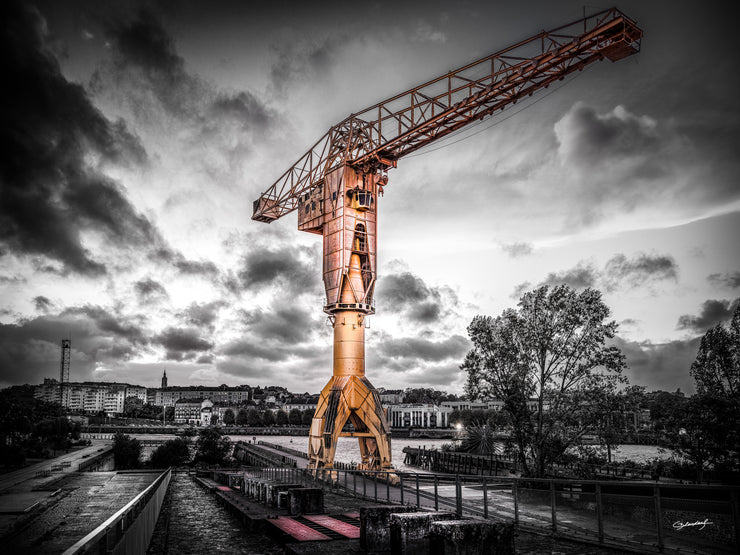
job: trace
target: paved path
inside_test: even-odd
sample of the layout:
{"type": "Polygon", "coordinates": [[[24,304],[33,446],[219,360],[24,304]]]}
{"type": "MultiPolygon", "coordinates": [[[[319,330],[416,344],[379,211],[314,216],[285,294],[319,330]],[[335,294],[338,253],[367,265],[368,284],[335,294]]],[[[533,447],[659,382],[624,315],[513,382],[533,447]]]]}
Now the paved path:
{"type": "Polygon", "coordinates": [[[111,444],[111,441],[99,440],[93,440],[92,445],[83,449],[64,454],[52,459],[45,460],[17,470],[0,475],[0,494],[12,488],[30,489],[44,482],[57,478],[61,474],[77,471],[79,462],[96,454],[100,450],[111,444]],[[51,472],[50,476],[40,476],[46,471],[51,472]],[[33,482],[27,488],[22,485],[29,481],[33,482]],[[52,468],[58,469],[52,472],[52,468]]]}

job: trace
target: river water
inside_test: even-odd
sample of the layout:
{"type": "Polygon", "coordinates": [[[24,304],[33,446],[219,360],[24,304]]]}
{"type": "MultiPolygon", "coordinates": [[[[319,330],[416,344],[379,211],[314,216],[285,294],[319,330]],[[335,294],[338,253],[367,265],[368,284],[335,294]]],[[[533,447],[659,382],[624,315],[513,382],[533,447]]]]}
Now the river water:
{"type": "MultiPolygon", "coordinates": [[[[454,440],[399,438],[395,438],[391,444],[393,466],[399,470],[416,471],[416,467],[408,467],[403,463],[404,459],[403,448],[408,446],[417,448],[424,447],[431,449],[441,449],[443,445],[452,443],[454,440]]],[[[670,454],[664,450],[652,445],[618,445],[612,452],[612,458],[614,462],[630,459],[640,463],[657,457],[662,458],[669,458],[670,454]]],[[[344,463],[356,463],[360,461],[359,443],[355,438],[340,438],[337,444],[335,460],[344,463]]],[[[290,448],[303,452],[308,452],[308,439],[294,436],[256,436],[256,441],[260,440],[290,448]]],[[[231,437],[233,441],[252,441],[255,436],[243,436],[235,435],[231,437]]]]}

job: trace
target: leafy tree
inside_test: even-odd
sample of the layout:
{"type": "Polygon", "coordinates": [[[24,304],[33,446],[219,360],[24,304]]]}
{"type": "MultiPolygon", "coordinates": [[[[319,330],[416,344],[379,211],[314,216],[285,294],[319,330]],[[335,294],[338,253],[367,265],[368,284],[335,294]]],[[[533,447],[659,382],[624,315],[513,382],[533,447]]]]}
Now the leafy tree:
{"type": "Polygon", "coordinates": [[[684,413],[679,421],[675,422],[668,435],[669,445],[694,464],[697,481],[702,481],[704,472],[710,468],[736,477],[740,470],[740,365],[740,306],[735,310],[729,328],[720,324],[708,330],[702,338],[696,358],[689,371],[695,381],[697,392],[686,404],[684,413]]]}
{"type": "Polygon", "coordinates": [[[114,437],[113,448],[114,462],[116,470],[134,469],[139,467],[141,463],[141,458],[142,446],[138,440],[122,433],[123,432],[117,432],[114,437]]]}
{"type": "Polygon", "coordinates": [[[568,448],[579,444],[583,435],[589,432],[589,427],[603,412],[595,401],[607,394],[616,392],[617,384],[626,381],[620,374],[625,366],[623,355],[616,347],[605,345],[615,334],[617,323],[604,321],[609,317],[609,309],[602,301],[600,292],[589,288],[578,294],[567,285],[552,287],[544,286],[524,294],[518,304],[519,310],[509,309],[496,318],[476,316],[467,329],[474,346],[466,355],[462,368],[468,375],[466,391],[470,398],[500,398],[511,420],[513,437],[524,474],[537,477],[545,476],[551,465],[561,459],[568,448]]]}
{"type": "Polygon", "coordinates": [[[224,425],[229,426],[230,426],[234,425],[235,421],[235,417],[234,413],[232,409],[228,409],[224,412],[223,421],[224,425]]]}
{"type": "Polygon", "coordinates": [[[652,425],[657,432],[666,432],[673,428],[675,424],[681,421],[685,417],[686,401],[686,396],[679,390],[673,393],[664,391],[658,391],[651,394],[648,403],[652,425]]]}
{"type": "Polygon", "coordinates": [[[279,426],[287,426],[289,423],[289,418],[288,413],[287,413],[283,410],[278,410],[275,419],[276,424],[279,426]]]}
{"type": "Polygon", "coordinates": [[[248,412],[245,408],[240,408],[236,416],[235,423],[239,426],[247,425],[248,423],[248,412]]]}
{"type": "Polygon", "coordinates": [[[150,465],[155,468],[166,468],[172,466],[185,466],[190,460],[190,449],[191,441],[186,438],[179,437],[169,440],[155,450],[152,454],[150,460],[150,465]]]}
{"type": "Polygon", "coordinates": [[[195,446],[196,447],[195,462],[203,463],[209,465],[223,465],[230,454],[232,447],[230,438],[223,433],[218,427],[207,427],[199,430],[195,446]]]}
{"type": "Polygon", "coordinates": [[[289,421],[290,425],[297,426],[301,425],[302,421],[302,414],[300,409],[295,408],[290,410],[289,417],[289,421]]]}
{"type": "Polygon", "coordinates": [[[258,426],[262,425],[262,418],[259,411],[255,408],[250,408],[247,412],[247,426],[258,426]]]}
{"type": "Polygon", "coordinates": [[[276,422],[275,414],[270,410],[265,410],[262,414],[262,424],[265,426],[271,426],[275,424],[276,422]]]}
{"type": "Polygon", "coordinates": [[[307,426],[311,426],[312,421],[315,411],[310,409],[305,409],[307,410],[302,411],[302,424],[307,426]]]}

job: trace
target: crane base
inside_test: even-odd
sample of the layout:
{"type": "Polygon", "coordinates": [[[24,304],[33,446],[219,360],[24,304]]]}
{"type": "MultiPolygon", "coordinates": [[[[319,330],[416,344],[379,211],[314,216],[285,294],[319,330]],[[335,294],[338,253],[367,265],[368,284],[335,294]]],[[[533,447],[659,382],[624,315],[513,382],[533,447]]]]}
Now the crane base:
{"type": "Polygon", "coordinates": [[[358,464],[358,470],[383,471],[391,471],[391,437],[389,425],[377,391],[363,375],[354,375],[338,376],[334,375],[322,391],[311,426],[309,437],[309,469],[333,468],[337,442],[339,437],[356,437],[359,443],[362,461],[358,464]],[[342,432],[347,423],[352,424],[353,430],[342,432]]]}

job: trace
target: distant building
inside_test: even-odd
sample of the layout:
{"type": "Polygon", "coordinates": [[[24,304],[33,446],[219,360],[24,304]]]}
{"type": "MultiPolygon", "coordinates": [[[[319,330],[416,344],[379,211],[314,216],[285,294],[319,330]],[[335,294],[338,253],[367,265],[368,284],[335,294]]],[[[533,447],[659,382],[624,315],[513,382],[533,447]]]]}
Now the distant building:
{"type": "Polygon", "coordinates": [[[392,427],[399,428],[406,428],[410,427],[419,428],[448,428],[451,424],[449,418],[454,409],[447,407],[438,406],[431,404],[401,404],[388,407],[389,419],[392,427]]]}
{"type": "MultiPolygon", "coordinates": [[[[102,411],[111,416],[123,413],[125,400],[129,396],[134,396],[145,401],[147,393],[145,388],[128,384],[111,382],[67,382],[65,386],[64,405],[68,410],[89,413],[98,413],[102,411]]],[[[53,379],[45,379],[43,383],[35,388],[34,397],[49,402],[60,403],[60,385],[58,381],[53,379]]]]}
{"type": "Polygon", "coordinates": [[[174,405],[175,410],[174,419],[176,424],[190,424],[204,426],[210,425],[213,412],[213,401],[209,399],[180,399],[174,405]]]}
{"type": "Polygon", "coordinates": [[[161,381],[161,388],[163,389],[167,388],[168,383],[166,373],[166,369],[165,371],[164,369],[163,374],[161,381]]]}
{"type": "Polygon", "coordinates": [[[386,406],[391,405],[397,405],[403,403],[404,397],[404,390],[379,390],[379,396],[382,404],[386,406]]]}

